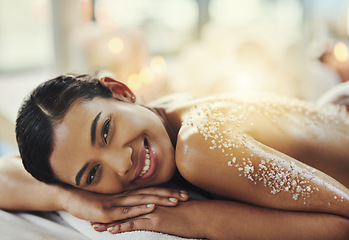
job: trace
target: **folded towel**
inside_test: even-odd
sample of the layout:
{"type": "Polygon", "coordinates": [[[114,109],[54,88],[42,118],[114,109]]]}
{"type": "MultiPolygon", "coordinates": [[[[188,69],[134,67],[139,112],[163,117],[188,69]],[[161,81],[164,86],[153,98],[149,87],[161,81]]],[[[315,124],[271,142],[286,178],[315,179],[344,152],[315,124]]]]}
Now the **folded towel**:
{"type": "Polygon", "coordinates": [[[171,235],[156,232],[146,231],[137,231],[115,234],[111,234],[108,232],[98,232],[94,230],[89,221],[82,220],[77,218],[73,216],[67,212],[62,211],[58,212],[65,222],[87,237],[92,240],[184,240],[188,240],[190,239],[171,235]]]}
{"type": "Polygon", "coordinates": [[[331,88],[326,92],[317,100],[317,104],[321,105],[330,104],[328,103],[343,105],[347,106],[348,109],[349,105],[349,81],[347,82],[341,83],[331,88]]]}

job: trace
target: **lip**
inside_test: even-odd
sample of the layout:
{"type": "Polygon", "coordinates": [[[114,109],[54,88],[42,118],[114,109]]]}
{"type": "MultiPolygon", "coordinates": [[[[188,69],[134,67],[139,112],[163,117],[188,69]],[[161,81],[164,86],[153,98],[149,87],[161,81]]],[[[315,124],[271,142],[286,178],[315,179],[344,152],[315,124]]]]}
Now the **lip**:
{"type": "Polygon", "coordinates": [[[138,158],[138,165],[137,167],[134,181],[139,181],[148,179],[153,176],[156,170],[157,166],[157,158],[153,148],[152,147],[147,138],[145,138],[140,152],[138,158]],[[149,169],[144,175],[140,176],[141,173],[145,165],[146,155],[146,150],[145,141],[147,141],[148,145],[149,152],[150,158],[149,156],[150,162],[149,169]]]}

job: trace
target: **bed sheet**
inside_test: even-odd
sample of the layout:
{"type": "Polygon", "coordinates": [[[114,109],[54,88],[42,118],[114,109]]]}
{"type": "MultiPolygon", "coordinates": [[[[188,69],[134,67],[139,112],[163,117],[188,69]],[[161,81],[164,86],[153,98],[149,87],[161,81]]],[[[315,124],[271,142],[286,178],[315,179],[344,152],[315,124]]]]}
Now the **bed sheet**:
{"type": "Polygon", "coordinates": [[[73,239],[76,240],[88,240],[88,238],[71,227],[62,220],[57,213],[51,212],[11,212],[0,210],[0,239],[3,240],[61,240],[73,239]]]}
{"type": "Polygon", "coordinates": [[[66,212],[15,212],[0,210],[0,240],[65,240],[69,239],[80,240],[195,240],[161,233],[146,231],[137,231],[112,235],[107,232],[98,232],[94,231],[89,222],[84,220],[79,219],[66,212]]]}

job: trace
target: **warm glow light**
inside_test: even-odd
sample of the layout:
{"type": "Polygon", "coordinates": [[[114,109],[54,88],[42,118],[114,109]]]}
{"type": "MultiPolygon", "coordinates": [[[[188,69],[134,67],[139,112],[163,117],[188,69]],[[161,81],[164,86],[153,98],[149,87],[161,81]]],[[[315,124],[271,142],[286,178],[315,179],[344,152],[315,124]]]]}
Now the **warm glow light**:
{"type": "Polygon", "coordinates": [[[153,82],[154,80],[154,75],[150,69],[146,67],[142,68],[139,74],[139,78],[140,78],[142,83],[149,84],[153,82]]]}
{"type": "Polygon", "coordinates": [[[157,74],[162,73],[166,71],[167,65],[165,59],[161,56],[156,56],[152,58],[150,62],[150,66],[152,71],[157,74]]]}
{"type": "Polygon", "coordinates": [[[343,62],[348,60],[348,49],[344,43],[343,42],[339,42],[335,44],[334,49],[334,55],[335,57],[338,61],[343,62]]]}
{"type": "Polygon", "coordinates": [[[124,47],[124,43],[123,42],[120,38],[116,37],[115,37],[111,39],[110,38],[108,46],[111,53],[112,52],[114,54],[118,54],[122,51],[124,47]]]}
{"type": "Polygon", "coordinates": [[[142,82],[138,74],[135,73],[130,75],[127,81],[127,85],[131,88],[130,89],[134,91],[140,89],[142,85],[142,82]]]}
{"type": "Polygon", "coordinates": [[[236,82],[237,86],[235,86],[239,89],[249,89],[251,87],[252,83],[252,77],[250,73],[244,71],[239,73],[238,73],[236,77],[236,82]]]}

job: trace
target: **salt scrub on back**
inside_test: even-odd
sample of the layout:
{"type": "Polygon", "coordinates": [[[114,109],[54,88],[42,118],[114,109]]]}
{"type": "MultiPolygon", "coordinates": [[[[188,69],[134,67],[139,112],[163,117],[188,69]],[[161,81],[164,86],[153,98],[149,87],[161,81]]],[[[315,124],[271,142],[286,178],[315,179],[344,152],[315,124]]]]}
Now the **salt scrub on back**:
{"type": "MultiPolygon", "coordinates": [[[[194,114],[182,124],[193,127],[196,133],[201,134],[210,144],[210,149],[214,151],[221,151],[222,155],[227,161],[227,167],[231,167],[234,172],[240,176],[246,178],[255,184],[261,183],[270,189],[270,194],[276,194],[282,192],[288,192],[294,200],[302,200],[304,204],[307,204],[307,198],[312,194],[319,191],[318,187],[310,183],[318,180],[314,174],[317,170],[311,167],[301,168],[294,162],[288,162],[270,153],[260,150],[256,145],[255,140],[249,133],[256,129],[254,124],[264,122],[273,129],[281,129],[286,134],[301,138],[304,136],[315,138],[326,138],[324,131],[333,131],[330,129],[324,129],[326,125],[341,124],[349,128],[349,120],[345,109],[340,107],[333,106],[325,107],[317,107],[311,104],[298,100],[285,97],[278,97],[270,95],[260,95],[257,97],[254,95],[241,98],[224,98],[212,101],[207,104],[195,106],[194,114]],[[289,124],[287,128],[283,127],[279,124],[289,124]]],[[[332,197],[339,201],[343,201],[344,197],[339,194],[332,197]]],[[[344,134],[338,137],[347,138],[344,134]]]]}

